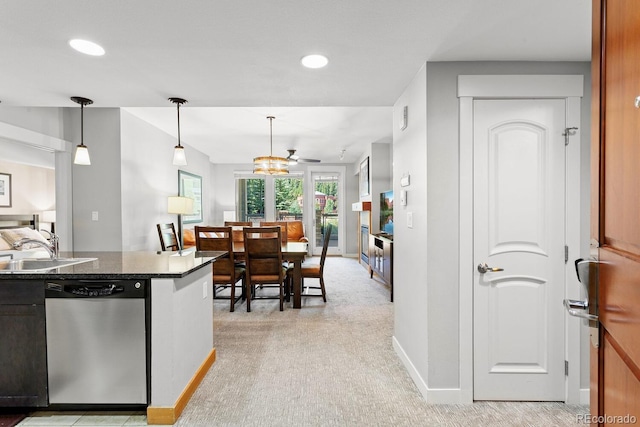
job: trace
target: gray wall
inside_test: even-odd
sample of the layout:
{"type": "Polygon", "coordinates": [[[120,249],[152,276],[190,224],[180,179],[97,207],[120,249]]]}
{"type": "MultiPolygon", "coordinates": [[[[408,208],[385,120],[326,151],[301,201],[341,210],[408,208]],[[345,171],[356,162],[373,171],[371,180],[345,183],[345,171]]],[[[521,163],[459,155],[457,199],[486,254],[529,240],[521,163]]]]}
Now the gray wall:
{"type": "MultiPolygon", "coordinates": [[[[430,364],[428,359],[429,341],[427,331],[428,323],[427,274],[431,264],[427,260],[426,244],[428,240],[427,225],[427,88],[426,66],[423,66],[394,106],[393,131],[393,182],[394,196],[401,191],[399,177],[410,174],[410,186],[404,188],[407,192],[407,206],[394,205],[394,339],[402,348],[409,362],[425,381],[428,377],[427,373],[430,364]],[[408,124],[405,130],[400,130],[398,125],[404,105],[408,107],[408,124]],[[413,226],[409,229],[407,219],[409,213],[413,219],[413,226]]],[[[413,378],[419,385],[419,379],[413,378]]]]}
{"type": "MultiPolygon", "coordinates": [[[[77,251],[122,251],[122,216],[120,130],[120,110],[116,108],[97,108],[85,107],[84,112],[84,142],[90,152],[91,166],[72,165],[73,223],[73,248],[77,251]],[[92,212],[98,212],[98,221],[92,221],[92,212]]],[[[65,109],[64,120],[65,139],[73,142],[74,146],[80,143],[80,108],[65,109]]]]}
{"type": "Polygon", "coordinates": [[[185,148],[188,165],[179,167],[172,164],[173,149],[176,144],[176,138],[121,109],[121,150],[122,180],[121,184],[122,204],[122,251],[139,250],[160,250],[160,246],[156,224],[173,222],[177,226],[177,215],[167,213],[168,197],[178,195],[178,170],[182,170],[202,177],[202,202],[203,222],[196,224],[185,224],[183,228],[192,228],[196,225],[209,225],[211,221],[211,195],[215,194],[216,189],[211,184],[211,166],[208,156],[186,144],[185,148]]]}
{"type": "MultiPolygon", "coordinates": [[[[404,173],[411,173],[407,207],[396,211],[413,211],[414,229],[406,228],[406,215],[396,214],[394,249],[395,295],[395,338],[429,389],[458,389],[460,382],[459,374],[458,215],[459,183],[458,118],[457,75],[508,74],[580,74],[585,76],[584,96],[582,103],[582,174],[581,205],[582,254],[588,254],[589,221],[590,64],[583,62],[555,62],[547,63],[513,62],[438,62],[426,64],[396,103],[394,110],[394,191],[399,192],[399,178],[404,173]],[[409,105],[409,121],[406,131],[398,131],[397,124],[404,105],[409,105]]],[[[583,388],[588,387],[588,371],[582,371],[583,388]]],[[[583,367],[588,369],[588,363],[582,363],[583,367]]]]}

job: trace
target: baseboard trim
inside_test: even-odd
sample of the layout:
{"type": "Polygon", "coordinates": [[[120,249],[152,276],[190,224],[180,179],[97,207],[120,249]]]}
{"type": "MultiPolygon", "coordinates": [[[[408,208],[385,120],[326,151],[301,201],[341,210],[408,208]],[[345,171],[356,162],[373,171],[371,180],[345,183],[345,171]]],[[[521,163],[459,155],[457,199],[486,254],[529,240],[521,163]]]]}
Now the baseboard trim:
{"type": "Polygon", "coordinates": [[[413,364],[402,347],[394,336],[392,339],[393,348],[410,375],[426,402],[434,404],[468,404],[473,403],[473,397],[459,388],[447,389],[430,389],[413,364]]]}
{"type": "Polygon", "coordinates": [[[407,370],[410,376],[418,388],[424,399],[428,402],[428,388],[425,381],[422,378],[413,364],[400,344],[394,335],[392,338],[392,344],[394,349],[396,353],[407,370]]]}
{"type": "Polygon", "coordinates": [[[216,360],[216,349],[213,348],[184,389],[176,401],[173,407],[157,407],[149,406],[147,409],[147,424],[152,425],[173,425],[181,415],[188,402],[210,368],[216,360]]]}

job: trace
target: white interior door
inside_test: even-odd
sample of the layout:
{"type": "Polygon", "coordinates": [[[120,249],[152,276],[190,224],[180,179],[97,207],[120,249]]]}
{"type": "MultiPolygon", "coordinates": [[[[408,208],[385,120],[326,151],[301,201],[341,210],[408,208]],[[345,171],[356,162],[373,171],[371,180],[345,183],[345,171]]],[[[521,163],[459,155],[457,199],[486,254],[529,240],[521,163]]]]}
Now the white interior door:
{"type": "Polygon", "coordinates": [[[564,316],[562,302],[564,294],[565,196],[565,147],[563,135],[565,127],[565,99],[528,99],[524,100],[474,100],[474,344],[474,400],[491,400],[564,401],[564,316]],[[482,273],[475,266],[486,263],[489,267],[505,269],[482,273]]]}

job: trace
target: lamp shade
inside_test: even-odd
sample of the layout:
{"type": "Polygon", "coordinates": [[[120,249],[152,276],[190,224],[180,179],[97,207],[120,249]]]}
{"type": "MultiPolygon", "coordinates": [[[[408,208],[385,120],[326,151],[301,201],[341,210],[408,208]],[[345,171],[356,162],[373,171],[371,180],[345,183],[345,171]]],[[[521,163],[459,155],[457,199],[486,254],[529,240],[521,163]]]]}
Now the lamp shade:
{"type": "Polygon", "coordinates": [[[262,174],[279,175],[288,174],[289,172],[288,168],[289,162],[286,158],[281,157],[269,156],[264,156],[260,157],[254,158],[254,168],[253,172],[256,174],[262,174]]]}
{"type": "Polygon", "coordinates": [[[168,213],[173,214],[192,214],[194,207],[194,200],[191,198],[179,196],[169,196],[168,199],[168,213]]]}

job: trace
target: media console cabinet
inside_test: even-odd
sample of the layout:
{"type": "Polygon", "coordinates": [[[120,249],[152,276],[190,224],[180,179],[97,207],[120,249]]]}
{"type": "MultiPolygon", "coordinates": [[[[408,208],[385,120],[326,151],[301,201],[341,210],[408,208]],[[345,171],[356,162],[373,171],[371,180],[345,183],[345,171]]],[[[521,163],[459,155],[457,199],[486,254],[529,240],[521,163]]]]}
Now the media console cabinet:
{"type": "Polygon", "coordinates": [[[375,272],[386,284],[390,286],[391,292],[390,299],[393,303],[393,241],[391,236],[387,237],[383,235],[377,235],[371,234],[369,238],[369,268],[370,276],[372,279],[375,272]]]}

